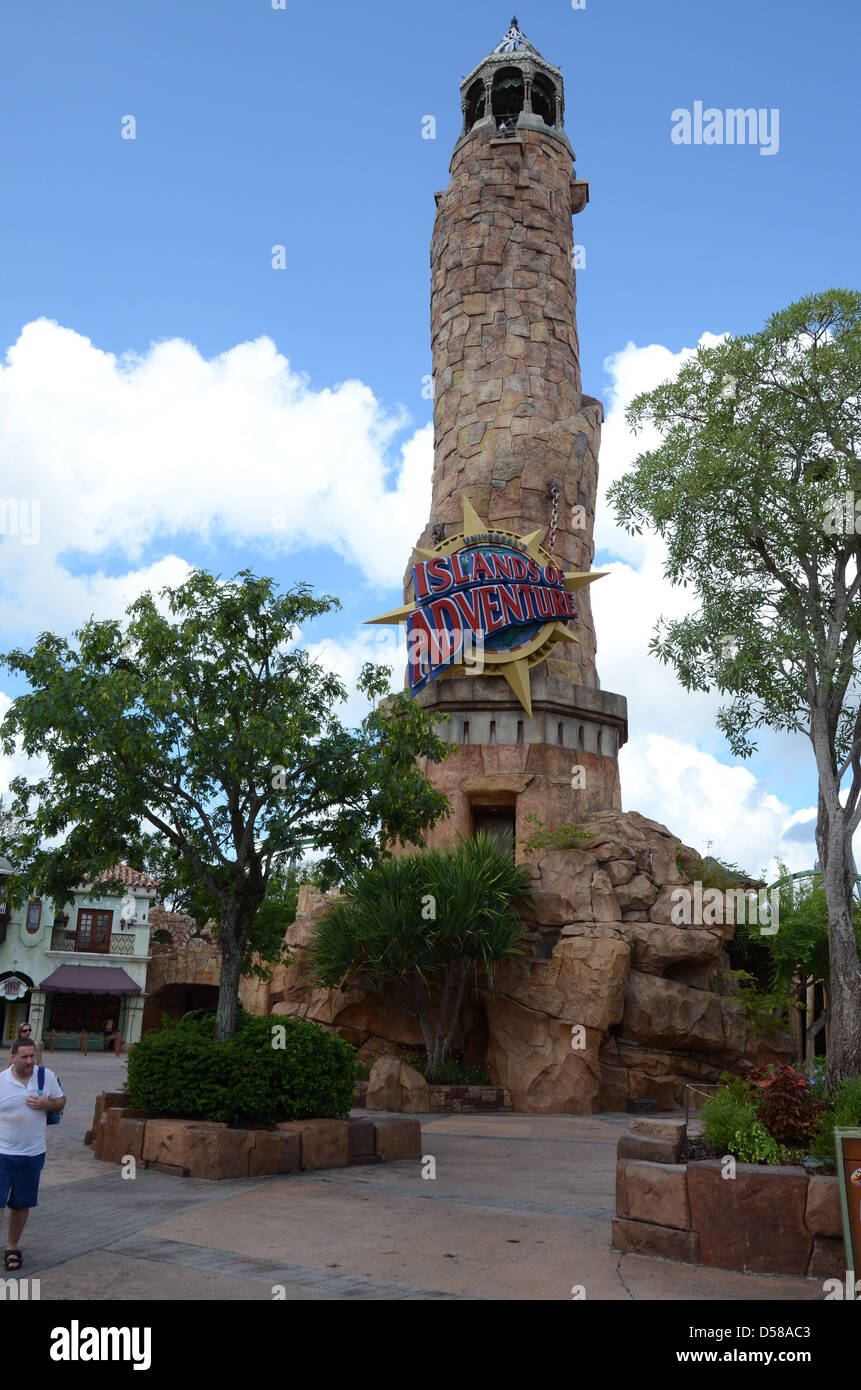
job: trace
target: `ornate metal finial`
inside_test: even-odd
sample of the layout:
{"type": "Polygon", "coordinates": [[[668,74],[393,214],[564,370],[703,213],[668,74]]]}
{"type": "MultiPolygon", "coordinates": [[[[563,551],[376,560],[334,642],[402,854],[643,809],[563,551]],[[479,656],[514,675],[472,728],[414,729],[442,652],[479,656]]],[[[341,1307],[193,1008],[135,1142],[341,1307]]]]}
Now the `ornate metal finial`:
{"type": "Polygon", "coordinates": [[[502,40],[492,52],[499,54],[513,53],[525,49],[535,51],[533,46],[519,28],[517,16],[513,15],[509,29],[502,40]]]}

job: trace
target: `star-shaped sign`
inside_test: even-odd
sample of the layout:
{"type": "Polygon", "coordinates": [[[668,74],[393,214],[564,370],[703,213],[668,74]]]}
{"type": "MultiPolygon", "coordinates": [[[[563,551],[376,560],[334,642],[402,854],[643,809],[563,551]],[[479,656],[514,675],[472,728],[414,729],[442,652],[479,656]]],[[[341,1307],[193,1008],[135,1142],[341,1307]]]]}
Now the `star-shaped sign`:
{"type": "Polygon", "coordinates": [[[525,710],[531,716],[530,668],[547,658],[560,643],[579,640],[568,626],[578,615],[571,594],[608,572],[565,572],[554,565],[552,556],[541,547],[542,528],[523,536],[503,528],[486,528],[465,495],[463,499],[463,531],[439,543],[434,549],[415,548],[413,569],[414,601],[369,621],[380,624],[407,624],[410,689],[415,693],[432,680],[460,665],[463,674],[497,674],[504,676],[525,710]],[[466,654],[477,646],[480,659],[471,662],[466,654]]]}

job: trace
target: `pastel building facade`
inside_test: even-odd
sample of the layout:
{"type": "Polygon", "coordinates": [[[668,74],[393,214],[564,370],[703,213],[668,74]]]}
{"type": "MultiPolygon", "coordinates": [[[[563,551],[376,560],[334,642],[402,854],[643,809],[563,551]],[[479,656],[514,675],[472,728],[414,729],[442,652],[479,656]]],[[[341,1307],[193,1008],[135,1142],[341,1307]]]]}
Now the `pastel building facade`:
{"type": "Polygon", "coordinates": [[[82,1031],[90,1035],[89,1046],[100,1049],[109,1024],[119,1033],[123,1049],[133,1045],[140,1037],[150,955],[150,909],[160,896],[156,880],[121,863],[102,878],[103,891],[93,897],[93,884],[77,888],[70,902],[58,906],[47,898],[33,897],[17,908],[4,899],[3,883],[13,866],[0,857],[0,1045],[9,1046],[22,1022],[30,1021],[34,1039],[59,1048],[80,1047],[82,1031]]]}

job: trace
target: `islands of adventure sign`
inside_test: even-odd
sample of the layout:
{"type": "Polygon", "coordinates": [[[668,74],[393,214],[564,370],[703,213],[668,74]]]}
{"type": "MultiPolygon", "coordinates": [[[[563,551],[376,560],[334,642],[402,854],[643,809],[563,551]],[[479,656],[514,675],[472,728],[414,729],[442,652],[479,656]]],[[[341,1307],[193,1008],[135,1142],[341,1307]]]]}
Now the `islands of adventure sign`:
{"type": "Polygon", "coordinates": [[[463,531],[438,544],[433,550],[415,549],[412,571],[414,602],[370,621],[377,623],[407,623],[408,687],[415,694],[433,680],[459,665],[469,674],[498,674],[506,678],[526,711],[531,715],[530,668],[550,655],[557,644],[579,640],[567,624],[578,617],[573,593],[603,573],[564,573],[539,543],[543,529],[524,536],[506,530],[485,528],[470,503],[463,498],[463,531]]]}

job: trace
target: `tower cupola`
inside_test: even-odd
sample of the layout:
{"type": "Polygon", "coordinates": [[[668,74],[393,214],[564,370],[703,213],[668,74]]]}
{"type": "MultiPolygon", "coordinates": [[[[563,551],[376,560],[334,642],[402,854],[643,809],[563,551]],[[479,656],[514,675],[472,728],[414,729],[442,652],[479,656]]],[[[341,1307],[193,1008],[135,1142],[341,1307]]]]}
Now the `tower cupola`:
{"type": "Polygon", "coordinates": [[[520,29],[515,15],[508,31],[489,55],[461,83],[461,100],[464,118],[463,135],[490,130],[495,136],[514,137],[518,129],[553,129],[563,140],[564,94],[562,74],[559,69],[547,62],[520,29]]]}

